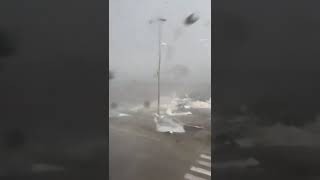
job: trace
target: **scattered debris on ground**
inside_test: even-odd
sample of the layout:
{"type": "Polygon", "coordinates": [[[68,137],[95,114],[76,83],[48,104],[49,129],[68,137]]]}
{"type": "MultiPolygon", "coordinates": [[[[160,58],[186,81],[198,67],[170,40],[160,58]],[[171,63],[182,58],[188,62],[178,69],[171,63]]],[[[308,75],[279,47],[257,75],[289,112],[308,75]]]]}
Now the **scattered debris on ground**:
{"type": "Polygon", "coordinates": [[[131,116],[129,114],[121,113],[120,114],[119,112],[118,117],[126,117],[131,116]]]}
{"type": "Polygon", "coordinates": [[[168,132],[172,134],[175,133],[185,133],[185,131],[183,125],[177,122],[176,122],[171,118],[167,116],[163,115],[159,116],[158,114],[154,114],[154,121],[156,124],[156,130],[159,132],[168,132]]]}

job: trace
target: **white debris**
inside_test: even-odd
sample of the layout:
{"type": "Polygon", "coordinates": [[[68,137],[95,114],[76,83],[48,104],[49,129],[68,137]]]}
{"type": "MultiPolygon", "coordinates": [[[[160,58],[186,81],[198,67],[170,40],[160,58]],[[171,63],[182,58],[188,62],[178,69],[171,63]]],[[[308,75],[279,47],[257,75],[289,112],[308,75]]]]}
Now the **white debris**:
{"type": "Polygon", "coordinates": [[[200,129],[204,129],[204,127],[203,126],[193,125],[184,124],[184,126],[195,128],[200,129]]]}
{"type": "Polygon", "coordinates": [[[174,106],[175,106],[176,110],[179,107],[184,107],[186,109],[191,109],[189,108],[198,109],[211,109],[211,97],[206,101],[198,101],[200,100],[193,101],[186,93],[185,98],[178,98],[176,97],[172,100],[171,105],[174,106]]]}
{"type": "Polygon", "coordinates": [[[110,110],[109,113],[109,118],[124,117],[132,116],[130,114],[122,113],[118,111],[112,110],[110,110]]]}
{"type": "Polygon", "coordinates": [[[168,132],[172,134],[175,133],[185,133],[184,126],[174,121],[170,118],[166,116],[160,116],[156,114],[154,114],[154,120],[156,124],[156,130],[159,132],[168,132]]]}
{"type": "MultiPolygon", "coordinates": [[[[171,95],[173,96],[162,96],[160,99],[161,104],[160,105],[160,109],[168,112],[168,108],[173,114],[169,114],[174,116],[185,115],[190,115],[191,112],[188,112],[175,114],[172,112],[179,111],[180,111],[184,109],[211,109],[211,97],[209,100],[205,101],[201,101],[197,100],[195,101],[192,99],[186,94],[184,98],[180,98],[175,94],[171,95]]],[[[129,109],[131,110],[129,111],[137,112],[142,110],[146,110],[146,108],[142,105],[138,105],[129,109]]],[[[148,110],[148,111],[152,111],[156,109],[157,109],[158,103],[157,101],[152,101],[148,110]]]]}
{"type": "Polygon", "coordinates": [[[190,109],[192,107],[188,105],[185,105],[184,108],[186,109],[190,109]]]}
{"type": "Polygon", "coordinates": [[[198,109],[211,109],[211,101],[210,103],[202,101],[195,101],[191,102],[191,108],[198,109]]]}
{"type": "Polygon", "coordinates": [[[166,112],[167,115],[172,116],[183,116],[190,115],[193,113],[189,112],[172,112],[172,109],[170,108],[168,108],[166,112]]]}
{"type": "Polygon", "coordinates": [[[129,114],[121,113],[119,113],[118,116],[121,117],[126,117],[131,116],[129,114]]]}

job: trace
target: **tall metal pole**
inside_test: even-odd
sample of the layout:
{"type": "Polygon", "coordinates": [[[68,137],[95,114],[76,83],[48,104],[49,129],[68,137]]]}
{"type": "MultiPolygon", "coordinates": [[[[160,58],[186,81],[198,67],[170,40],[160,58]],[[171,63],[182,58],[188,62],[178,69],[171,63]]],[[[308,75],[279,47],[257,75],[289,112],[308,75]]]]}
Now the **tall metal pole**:
{"type": "Polygon", "coordinates": [[[161,46],[161,21],[159,21],[158,26],[158,52],[159,50],[158,55],[159,56],[158,59],[159,57],[158,62],[158,88],[157,97],[158,101],[157,112],[157,113],[160,117],[160,78],[161,62],[161,51],[162,53],[161,49],[162,51],[161,46]]]}
{"type": "Polygon", "coordinates": [[[159,55],[158,64],[158,74],[157,72],[158,78],[158,98],[157,96],[158,100],[157,113],[160,117],[160,76],[161,66],[162,50],[161,45],[162,47],[162,22],[165,22],[166,20],[167,19],[159,18],[158,21],[159,21],[158,24],[158,50],[159,52],[158,57],[159,55]]]}

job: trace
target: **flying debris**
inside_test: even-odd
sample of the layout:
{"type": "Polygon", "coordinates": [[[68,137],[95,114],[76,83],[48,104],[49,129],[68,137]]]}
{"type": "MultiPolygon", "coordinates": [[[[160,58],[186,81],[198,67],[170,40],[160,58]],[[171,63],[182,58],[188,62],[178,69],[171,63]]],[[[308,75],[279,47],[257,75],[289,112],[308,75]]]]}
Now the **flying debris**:
{"type": "Polygon", "coordinates": [[[190,15],[185,19],[184,24],[188,26],[193,24],[198,21],[200,17],[195,13],[193,13],[190,15]]]}
{"type": "Polygon", "coordinates": [[[160,22],[165,22],[168,20],[164,18],[158,18],[156,19],[152,19],[147,22],[150,24],[152,24],[157,21],[160,22]]]}
{"type": "Polygon", "coordinates": [[[168,21],[164,18],[159,18],[158,20],[163,22],[168,21]]]}

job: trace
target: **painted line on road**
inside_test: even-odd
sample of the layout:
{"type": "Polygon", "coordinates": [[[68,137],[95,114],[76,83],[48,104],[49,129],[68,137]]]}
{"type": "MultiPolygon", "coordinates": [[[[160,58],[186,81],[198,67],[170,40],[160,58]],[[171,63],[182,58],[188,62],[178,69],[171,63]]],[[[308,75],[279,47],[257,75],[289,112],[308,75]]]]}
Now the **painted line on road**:
{"type": "Polygon", "coordinates": [[[130,131],[122,129],[112,127],[108,127],[112,130],[116,130],[115,131],[126,133],[129,134],[134,135],[145,138],[146,139],[148,139],[154,141],[160,141],[160,139],[149,136],[143,134],[130,131]]]}
{"type": "Polygon", "coordinates": [[[210,163],[208,162],[203,161],[199,160],[201,161],[197,161],[198,164],[211,168],[211,161],[210,163]]]}
{"type": "Polygon", "coordinates": [[[190,169],[191,172],[186,173],[184,177],[185,179],[190,180],[206,180],[206,179],[211,177],[211,156],[207,155],[205,155],[209,153],[202,153],[204,154],[200,154],[200,156],[201,158],[196,161],[197,165],[191,166],[190,169]],[[195,174],[197,175],[192,175],[195,174]]]}
{"type": "Polygon", "coordinates": [[[206,154],[201,154],[200,157],[204,159],[210,160],[211,162],[211,156],[205,155],[206,154]]]}
{"type": "Polygon", "coordinates": [[[211,176],[211,171],[209,171],[205,169],[197,167],[192,166],[190,169],[192,171],[203,174],[208,175],[206,176],[211,176]]]}
{"type": "Polygon", "coordinates": [[[187,180],[206,180],[206,179],[199,177],[188,173],[186,174],[185,174],[184,178],[187,180]]]}
{"type": "Polygon", "coordinates": [[[205,154],[209,156],[211,156],[211,152],[207,150],[205,151],[200,151],[200,153],[205,154]]]}

